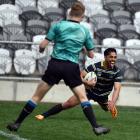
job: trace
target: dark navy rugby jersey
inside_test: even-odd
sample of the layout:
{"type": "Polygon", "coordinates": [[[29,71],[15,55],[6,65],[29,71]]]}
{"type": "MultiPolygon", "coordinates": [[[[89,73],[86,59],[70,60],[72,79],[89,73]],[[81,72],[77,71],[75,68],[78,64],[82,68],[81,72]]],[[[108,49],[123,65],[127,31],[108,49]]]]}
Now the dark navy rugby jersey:
{"type": "Polygon", "coordinates": [[[90,91],[99,96],[103,96],[108,95],[110,94],[113,88],[114,84],[114,82],[120,82],[122,81],[122,77],[120,69],[116,66],[112,67],[114,68],[107,69],[104,63],[104,61],[102,61],[97,63],[96,63],[92,65],[89,65],[85,70],[88,72],[94,71],[96,73],[97,77],[97,82],[95,86],[96,87],[91,88],[90,91]]]}

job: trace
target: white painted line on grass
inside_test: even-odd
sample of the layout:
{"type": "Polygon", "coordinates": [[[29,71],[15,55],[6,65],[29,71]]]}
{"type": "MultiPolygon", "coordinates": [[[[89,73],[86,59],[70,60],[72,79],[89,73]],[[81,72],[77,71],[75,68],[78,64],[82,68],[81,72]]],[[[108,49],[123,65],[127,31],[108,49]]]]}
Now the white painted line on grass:
{"type": "Polygon", "coordinates": [[[0,136],[2,136],[10,139],[11,140],[28,140],[30,139],[22,138],[20,136],[10,133],[5,132],[0,130],[0,136]]]}

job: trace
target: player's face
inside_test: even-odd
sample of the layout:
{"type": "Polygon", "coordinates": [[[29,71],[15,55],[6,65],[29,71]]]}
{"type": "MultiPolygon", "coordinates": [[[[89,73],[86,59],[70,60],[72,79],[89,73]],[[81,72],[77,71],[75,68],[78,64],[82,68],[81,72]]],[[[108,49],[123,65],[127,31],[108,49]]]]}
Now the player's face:
{"type": "Polygon", "coordinates": [[[115,52],[111,52],[110,54],[105,57],[106,62],[107,62],[109,67],[114,67],[117,57],[117,54],[115,52]]]}

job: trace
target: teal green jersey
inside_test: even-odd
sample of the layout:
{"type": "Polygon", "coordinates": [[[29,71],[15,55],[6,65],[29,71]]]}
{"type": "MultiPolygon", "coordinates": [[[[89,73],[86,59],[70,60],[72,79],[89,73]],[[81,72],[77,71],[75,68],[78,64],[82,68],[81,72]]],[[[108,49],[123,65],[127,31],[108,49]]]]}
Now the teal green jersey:
{"type": "Polygon", "coordinates": [[[79,54],[82,49],[84,45],[85,46],[87,50],[91,50],[94,48],[93,41],[91,38],[89,31],[83,26],[78,23],[80,22],[70,21],[72,20],[68,20],[64,21],[61,21],[53,25],[50,29],[46,37],[49,41],[54,41],[54,46],[52,54],[52,57],[58,59],[64,60],[68,60],[73,62],[78,64],[79,54]]]}

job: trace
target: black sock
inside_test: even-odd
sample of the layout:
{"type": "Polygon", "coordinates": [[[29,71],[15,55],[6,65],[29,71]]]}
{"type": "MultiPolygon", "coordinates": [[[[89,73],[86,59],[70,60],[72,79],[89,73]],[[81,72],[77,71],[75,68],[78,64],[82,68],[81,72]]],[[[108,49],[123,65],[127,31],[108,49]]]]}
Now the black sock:
{"type": "Polygon", "coordinates": [[[58,104],[56,105],[50,109],[46,112],[45,112],[42,114],[45,118],[52,115],[56,114],[62,111],[63,109],[62,104],[58,104]]]}
{"type": "Polygon", "coordinates": [[[37,105],[37,104],[30,100],[26,103],[26,104],[21,112],[18,117],[16,121],[14,122],[17,123],[22,123],[25,118],[32,112],[37,105]]]}
{"type": "Polygon", "coordinates": [[[91,105],[88,101],[86,102],[82,102],[81,104],[83,111],[85,115],[89,121],[93,128],[97,128],[98,126],[97,121],[96,123],[96,118],[92,109],[91,105]]]}

